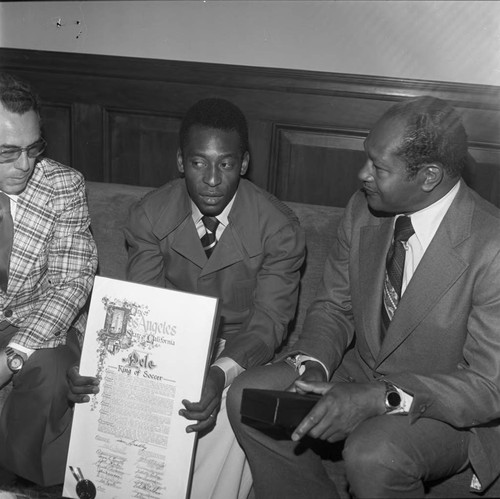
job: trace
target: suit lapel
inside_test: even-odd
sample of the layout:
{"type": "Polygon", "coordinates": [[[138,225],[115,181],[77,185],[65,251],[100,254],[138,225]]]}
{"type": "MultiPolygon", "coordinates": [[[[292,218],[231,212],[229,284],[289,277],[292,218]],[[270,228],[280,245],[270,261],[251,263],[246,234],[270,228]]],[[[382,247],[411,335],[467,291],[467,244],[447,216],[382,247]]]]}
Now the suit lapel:
{"type": "Polygon", "coordinates": [[[414,274],[398,306],[397,310],[385,336],[377,361],[377,366],[381,364],[418,326],[432,310],[435,305],[465,271],[469,265],[458,253],[455,248],[470,236],[471,223],[473,212],[473,202],[467,187],[462,183],[460,190],[443,220],[414,274]]]}
{"type": "Polygon", "coordinates": [[[196,265],[201,268],[206,264],[207,259],[203,249],[195,226],[192,217],[191,203],[183,178],[176,181],[179,187],[169,191],[170,203],[164,204],[162,210],[157,217],[154,224],[153,231],[156,237],[161,240],[170,235],[172,239],[170,243],[171,250],[176,252],[196,265]],[[172,206],[178,207],[174,212],[170,207],[172,206]]]}
{"type": "Polygon", "coordinates": [[[201,273],[201,275],[209,274],[220,270],[243,260],[244,256],[244,250],[239,239],[230,224],[224,231],[221,238],[211,256],[206,263],[201,273]]]}
{"type": "Polygon", "coordinates": [[[359,263],[359,272],[360,294],[363,306],[363,324],[366,340],[374,358],[376,358],[380,348],[380,326],[382,299],[383,282],[385,275],[385,259],[392,237],[392,227],[393,217],[379,219],[381,223],[366,226],[361,228],[360,243],[360,248],[370,248],[370,250],[360,252],[359,263]]]}
{"type": "Polygon", "coordinates": [[[201,268],[206,264],[207,258],[201,243],[195,226],[190,213],[189,213],[173,233],[173,239],[171,245],[172,250],[175,251],[196,265],[201,268]]]}
{"type": "Polygon", "coordinates": [[[19,196],[16,209],[14,237],[10,265],[8,294],[14,295],[25,282],[26,277],[30,275],[32,267],[47,250],[47,241],[44,236],[52,232],[46,229],[54,222],[54,213],[51,198],[53,189],[44,185],[42,189],[38,176],[42,174],[36,168],[25,191],[19,196]]]}
{"type": "Polygon", "coordinates": [[[224,231],[220,240],[210,258],[203,269],[201,275],[209,274],[220,270],[243,260],[246,258],[256,256],[262,252],[262,246],[258,211],[256,207],[254,198],[248,180],[242,179],[239,186],[234,202],[228,217],[229,224],[224,231]]]}
{"type": "Polygon", "coordinates": [[[164,212],[159,214],[154,227],[154,233],[160,240],[172,233],[171,249],[201,268],[200,276],[211,274],[238,262],[261,253],[261,239],[258,221],[259,217],[248,182],[242,178],[229,217],[229,224],[224,231],[221,238],[208,261],[200,242],[196,228],[192,220],[190,199],[184,184],[175,194],[177,198],[173,204],[180,207],[176,214],[164,212]]]}

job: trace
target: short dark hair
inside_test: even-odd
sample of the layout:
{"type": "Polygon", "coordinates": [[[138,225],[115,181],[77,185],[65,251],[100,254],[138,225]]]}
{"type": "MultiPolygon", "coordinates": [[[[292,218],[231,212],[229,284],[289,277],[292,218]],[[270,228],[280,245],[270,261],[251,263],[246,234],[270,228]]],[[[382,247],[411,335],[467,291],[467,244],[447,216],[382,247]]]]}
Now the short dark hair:
{"type": "Polygon", "coordinates": [[[240,137],[241,151],[242,154],[249,150],[248,127],[246,119],[242,111],[234,104],[227,100],[220,98],[207,98],[196,102],[186,113],[182,121],[179,133],[179,142],[181,150],[185,147],[189,131],[193,126],[197,126],[227,131],[236,131],[240,137]]]}
{"type": "Polygon", "coordinates": [[[10,113],[23,114],[29,111],[33,110],[40,116],[40,101],[38,95],[36,94],[28,83],[6,72],[0,72],[0,102],[10,113]]]}
{"type": "Polygon", "coordinates": [[[393,106],[385,113],[383,117],[400,117],[405,120],[406,126],[400,146],[396,153],[405,161],[410,179],[415,177],[421,165],[436,162],[442,165],[446,174],[451,178],[460,177],[468,161],[468,142],[467,135],[458,112],[444,100],[428,96],[423,96],[401,102],[393,106]]]}

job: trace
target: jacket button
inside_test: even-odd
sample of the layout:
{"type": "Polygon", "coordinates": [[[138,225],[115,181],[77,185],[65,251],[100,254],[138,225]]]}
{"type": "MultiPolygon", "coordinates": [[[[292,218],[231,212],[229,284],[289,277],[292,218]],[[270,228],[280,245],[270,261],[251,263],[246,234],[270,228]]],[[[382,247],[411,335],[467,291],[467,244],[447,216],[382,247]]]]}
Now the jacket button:
{"type": "Polygon", "coordinates": [[[10,309],[8,309],[4,311],[4,316],[8,318],[9,318],[13,315],[13,311],[10,309]]]}
{"type": "Polygon", "coordinates": [[[426,411],[427,407],[428,406],[424,404],[420,406],[420,412],[423,413],[426,411]]]}
{"type": "Polygon", "coordinates": [[[54,333],[54,336],[58,337],[61,333],[62,332],[58,331],[54,333]]]}

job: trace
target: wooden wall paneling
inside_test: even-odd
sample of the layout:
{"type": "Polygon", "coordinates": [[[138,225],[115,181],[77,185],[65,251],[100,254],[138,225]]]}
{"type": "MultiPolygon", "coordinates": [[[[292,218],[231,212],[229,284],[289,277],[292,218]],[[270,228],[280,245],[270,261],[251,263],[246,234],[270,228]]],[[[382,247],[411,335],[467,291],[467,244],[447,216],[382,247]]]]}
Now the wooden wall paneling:
{"type": "Polygon", "coordinates": [[[460,114],[470,142],[482,142],[500,145],[500,110],[492,108],[470,108],[457,105],[455,107],[460,114]]]}
{"type": "Polygon", "coordinates": [[[103,110],[101,105],[75,102],[72,106],[72,158],[70,166],[82,172],[87,180],[96,181],[107,181],[107,167],[104,156],[104,141],[103,110]]]}
{"type": "Polygon", "coordinates": [[[471,169],[468,171],[467,180],[470,186],[483,197],[500,208],[500,147],[494,145],[477,142],[470,142],[469,151],[475,162],[471,169]]]}
{"type": "Polygon", "coordinates": [[[469,151],[475,162],[465,175],[469,185],[482,196],[500,208],[500,111],[493,100],[490,106],[470,107],[464,107],[456,106],[462,115],[463,122],[469,138],[469,151]]]}
{"type": "Polygon", "coordinates": [[[271,155],[270,152],[272,132],[273,126],[272,122],[265,120],[248,119],[248,123],[250,142],[250,165],[246,177],[258,185],[268,187],[268,181],[269,171],[271,167],[270,162],[271,155]]]}
{"type": "Polygon", "coordinates": [[[107,121],[109,141],[108,149],[110,170],[109,181],[113,182],[146,186],[159,186],[179,176],[176,160],[176,155],[178,140],[178,129],[180,125],[180,117],[175,117],[137,113],[123,110],[107,110],[107,121]]]}
{"type": "Polygon", "coordinates": [[[47,142],[47,148],[45,154],[49,157],[66,165],[71,166],[71,153],[72,149],[71,130],[71,105],[65,105],[46,103],[40,111],[42,123],[42,134],[47,142]]]}
{"type": "Polygon", "coordinates": [[[178,120],[195,101],[210,96],[226,97],[241,107],[249,121],[252,161],[248,177],[259,185],[288,200],[292,200],[341,205],[355,187],[357,172],[364,160],[361,137],[391,104],[406,98],[427,94],[443,98],[462,111],[471,142],[471,154],[477,160],[472,183],[482,195],[499,205],[500,87],[292,70],[203,63],[0,48],[0,69],[10,71],[31,82],[47,105],[47,136],[52,144],[50,154],[63,161],[82,171],[89,180],[118,181],[143,185],[158,185],[176,174],[175,160],[178,120]]]}
{"type": "Polygon", "coordinates": [[[273,134],[273,146],[274,156],[270,173],[270,185],[280,200],[343,207],[355,191],[361,186],[357,176],[366,159],[363,144],[368,131],[308,128],[298,126],[276,125],[273,134]]]}

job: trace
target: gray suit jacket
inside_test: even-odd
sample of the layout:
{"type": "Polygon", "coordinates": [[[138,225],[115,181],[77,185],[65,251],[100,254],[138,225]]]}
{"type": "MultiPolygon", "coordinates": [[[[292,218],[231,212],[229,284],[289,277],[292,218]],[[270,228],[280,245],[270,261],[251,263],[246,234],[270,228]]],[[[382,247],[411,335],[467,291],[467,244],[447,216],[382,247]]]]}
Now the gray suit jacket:
{"type": "Polygon", "coordinates": [[[293,349],[320,359],[333,372],[338,368],[348,347],[354,345],[348,356],[355,357],[353,377],[362,381],[371,380],[384,376],[415,397],[409,416],[413,421],[422,417],[438,419],[456,427],[470,429],[472,434],[468,456],[484,488],[500,473],[500,211],[477,195],[462,182],[458,193],[409,283],[383,341],[380,334],[382,294],[386,255],[392,238],[392,217],[376,217],[369,211],[363,192],[356,193],[348,205],[335,242],[326,264],[323,283],[308,313],[301,337],[293,349]]]}
{"type": "Polygon", "coordinates": [[[229,223],[209,260],[204,253],[191,214],[191,206],[184,180],[180,179],[169,183],[149,194],[132,208],[129,223],[125,232],[129,248],[127,276],[130,281],[218,297],[221,305],[221,325],[219,334],[226,339],[225,349],[220,355],[229,357],[245,368],[262,364],[270,360],[286,336],[288,323],[293,318],[296,307],[301,268],[305,254],[305,237],[296,217],[290,209],[268,193],[246,180],[241,180],[229,217],[229,223]]]}

